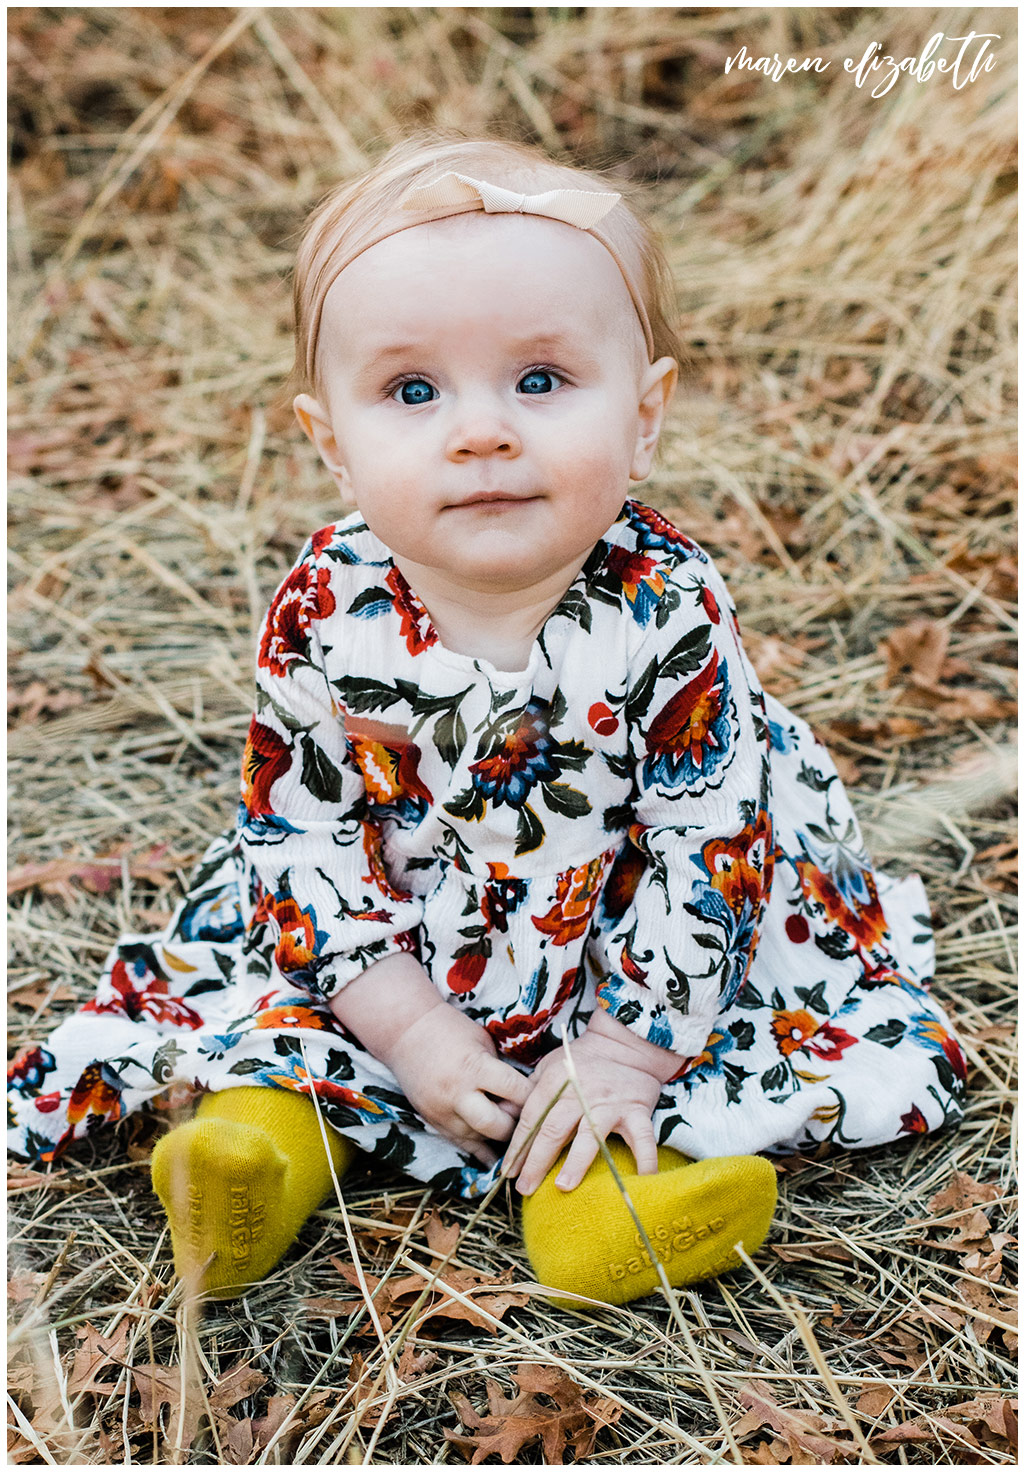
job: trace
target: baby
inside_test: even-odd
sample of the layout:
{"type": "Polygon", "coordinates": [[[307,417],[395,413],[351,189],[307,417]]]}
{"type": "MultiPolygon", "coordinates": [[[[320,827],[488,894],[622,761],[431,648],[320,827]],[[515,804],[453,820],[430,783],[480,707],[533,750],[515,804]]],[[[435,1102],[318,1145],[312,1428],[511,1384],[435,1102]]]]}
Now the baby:
{"type": "Polygon", "coordinates": [[[741,643],[731,600],[707,553],[627,490],[648,475],[678,372],[668,276],[648,229],[604,180],[508,142],[427,140],[399,146],[357,183],[335,190],[310,220],[296,268],[298,419],[354,514],[314,535],[274,598],[262,631],[238,834],[214,844],[165,936],[122,939],[94,1002],[12,1066],[18,1152],[48,1160],[69,1140],[183,1081],[203,1094],[195,1118],[167,1133],[153,1155],[153,1181],[170,1219],[176,1264],[214,1294],[235,1294],[271,1269],[359,1150],[447,1191],[479,1196],[503,1173],[522,1193],[524,1244],[539,1281],[563,1292],[619,1303],[656,1290],[659,1266],[676,1287],[728,1270],[765,1238],[775,1201],[775,1170],[759,1152],[832,1142],[865,1148],[959,1118],[964,1063],[945,1016],[924,990],[932,959],[921,882],[873,874],[835,768],[807,727],[761,690],[741,643]],[[645,1230],[639,1233],[599,1142],[605,1140],[645,1230]]]}

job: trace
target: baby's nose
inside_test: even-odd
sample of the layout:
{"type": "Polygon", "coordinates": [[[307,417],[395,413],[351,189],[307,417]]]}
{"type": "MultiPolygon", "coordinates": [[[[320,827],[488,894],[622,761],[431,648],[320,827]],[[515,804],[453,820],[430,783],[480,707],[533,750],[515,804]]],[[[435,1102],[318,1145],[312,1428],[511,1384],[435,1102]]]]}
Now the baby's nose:
{"type": "Polygon", "coordinates": [[[521,452],[521,442],[513,427],[503,415],[495,409],[482,407],[475,409],[468,407],[459,415],[448,436],[447,453],[452,460],[462,460],[473,457],[492,455],[515,457],[521,452]]]}

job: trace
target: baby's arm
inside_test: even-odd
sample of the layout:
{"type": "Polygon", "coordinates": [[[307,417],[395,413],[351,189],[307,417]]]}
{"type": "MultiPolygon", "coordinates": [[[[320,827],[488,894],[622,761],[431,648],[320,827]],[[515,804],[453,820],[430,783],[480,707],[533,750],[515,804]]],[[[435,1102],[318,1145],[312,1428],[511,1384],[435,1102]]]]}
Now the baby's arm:
{"type": "MultiPolygon", "coordinates": [[[[651,1118],[663,1084],[678,1072],[684,1061],[678,1055],[643,1040],[600,1008],[595,1011],[585,1032],[569,1046],[580,1088],[600,1138],[615,1132],[631,1147],[640,1175],[657,1172],[657,1147],[651,1118]]],[[[564,1046],[545,1056],[530,1079],[530,1092],[506,1152],[507,1167],[521,1193],[528,1196],[537,1188],[570,1138],[575,1137],[555,1183],[567,1191],[579,1184],[600,1148],[587,1123],[568,1070],[564,1046]],[[523,1146],[540,1119],[544,1119],[528,1149],[523,1146]]]]}
{"type": "Polygon", "coordinates": [[[333,1014],[367,1049],[390,1069],[416,1112],[442,1135],[490,1166],[498,1157],[488,1141],[507,1140],[514,1127],[514,1118],[530,1091],[530,1082],[498,1057],[488,1032],[443,999],[420,964],[408,952],[389,956],[367,969],[328,1002],[333,1014]],[[494,1099],[507,1101],[511,1111],[494,1099]]]}

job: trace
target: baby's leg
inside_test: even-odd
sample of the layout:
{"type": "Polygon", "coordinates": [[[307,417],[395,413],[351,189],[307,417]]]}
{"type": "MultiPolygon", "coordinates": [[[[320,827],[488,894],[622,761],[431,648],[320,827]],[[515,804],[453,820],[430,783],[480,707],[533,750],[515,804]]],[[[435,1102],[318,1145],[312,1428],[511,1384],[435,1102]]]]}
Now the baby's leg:
{"type": "MultiPolygon", "coordinates": [[[[152,1158],[152,1182],[170,1221],[176,1271],[183,1277],[192,1276],[198,1289],[215,1297],[234,1297],[265,1276],[285,1253],[306,1220],[332,1190],[332,1177],[314,1104],[306,1095],[278,1088],[242,1087],[203,1096],[194,1119],[172,1130],[158,1143],[152,1158]]],[[[327,1134],[334,1170],[339,1178],[355,1155],[355,1148],[328,1127],[327,1134]]]]}
{"type": "MultiPolygon", "coordinates": [[[[722,1274],[742,1262],[732,1248],[739,1241],[750,1255],[766,1237],[776,1200],[776,1177],[771,1162],[760,1156],[733,1156],[693,1162],[670,1148],[659,1148],[659,1174],[637,1176],[631,1151],[615,1138],[608,1146],[647,1236],[673,1288],[722,1274]]],[[[659,1278],[608,1165],[600,1154],[578,1188],[566,1193],[554,1185],[561,1161],[551,1170],[540,1187],[522,1203],[524,1245],[539,1282],[616,1305],[659,1291],[659,1278]]]]}

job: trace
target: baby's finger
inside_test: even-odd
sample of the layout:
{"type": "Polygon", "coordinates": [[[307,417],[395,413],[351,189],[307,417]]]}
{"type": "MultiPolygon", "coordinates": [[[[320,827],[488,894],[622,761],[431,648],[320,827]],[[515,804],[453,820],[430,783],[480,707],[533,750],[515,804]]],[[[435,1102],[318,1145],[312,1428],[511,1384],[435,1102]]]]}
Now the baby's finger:
{"type": "Polygon", "coordinates": [[[515,1121],[493,1101],[477,1089],[466,1093],[458,1100],[457,1113],[472,1132],[486,1139],[507,1140],[515,1128],[515,1121]]]}
{"type": "Polygon", "coordinates": [[[564,1101],[549,1112],[529,1147],[517,1177],[517,1190],[524,1195],[529,1195],[540,1185],[579,1123],[580,1111],[564,1101]]]}
{"type": "Polygon", "coordinates": [[[649,1175],[658,1173],[657,1145],[651,1119],[645,1114],[639,1113],[623,1120],[616,1127],[615,1132],[623,1138],[634,1155],[637,1175],[649,1175]]]}
{"type": "Polygon", "coordinates": [[[531,1092],[531,1081],[509,1065],[494,1057],[484,1057],[473,1081],[475,1086],[515,1106],[518,1112],[525,1103],[531,1092]]]}
{"type": "Polygon", "coordinates": [[[570,1191],[580,1184],[599,1151],[599,1145],[587,1121],[583,1120],[580,1125],[564,1162],[556,1177],[555,1184],[561,1190],[570,1191]]]}

